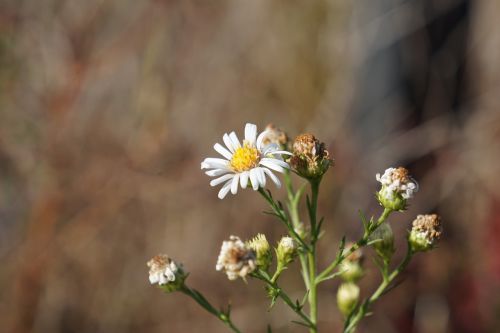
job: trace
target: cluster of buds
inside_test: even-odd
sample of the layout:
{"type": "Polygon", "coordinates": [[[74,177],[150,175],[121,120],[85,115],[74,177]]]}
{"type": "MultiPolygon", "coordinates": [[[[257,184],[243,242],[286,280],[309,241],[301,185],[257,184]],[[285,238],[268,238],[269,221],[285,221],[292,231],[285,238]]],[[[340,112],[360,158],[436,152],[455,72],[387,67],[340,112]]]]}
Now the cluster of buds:
{"type": "Polygon", "coordinates": [[[230,240],[223,242],[216,266],[216,270],[225,272],[229,280],[235,280],[239,277],[245,279],[246,275],[254,271],[257,266],[255,252],[248,246],[237,236],[230,236],[230,240]]]}
{"type": "Polygon", "coordinates": [[[321,142],[311,134],[300,134],[295,140],[293,144],[293,155],[290,159],[290,164],[299,175],[308,179],[316,179],[321,177],[325,173],[332,163],[332,159],[329,158],[329,153],[325,148],[325,144],[321,142]]]}
{"type": "Polygon", "coordinates": [[[416,219],[413,222],[411,231],[409,235],[409,242],[411,246],[413,252],[424,251],[430,250],[434,248],[441,237],[442,233],[442,228],[441,219],[438,215],[434,214],[430,214],[426,215],[418,215],[416,219]]]}
{"type": "Polygon", "coordinates": [[[388,223],[384,223],[378,227],[371,235],[369,239],[372,243],[373,247],[379,256],[385,260],[389,261],[395,251],[394,242],[394,234],[391,227],[388,223]]]}
{"type": "Polygon", "coordinates": [[[181,265],[180,265],[175,262],[165,254],[159,254],[146,263],[149,268],[149,280],[152,285],[158,283],[163,290],[167,292],[171,292],[179,290],[184,284],[184,281],[187,275],[184,272],[181,265]]]}
{"type": "Polygon", "coordinates": [[[385,208],[394,211],[402,211],[406,209],[407,200],[413,197],[414,193],[418,191],[418,184],[414,179],[410,177],[407,169],[402,167],[397,168],[390,168],[386,169],[383,175],[377,174],[376,179],[382,184],[382,188],[376,195],[379,202],[385,208]]]}
{"type": "MultiPolygon", "coordinates": [[[[337,304],[340,311],[344,316],[348,316],[355,307],[359,299],[360,289],[356,282],[365,274],[362,266],[363,256],[362,250],[358,248],[345,258],[341,263],[339,269],[341,273],[340,276],[344,282],[339,287],[337,294],[337,304]]],[[[347,243],[344,250],[352,248],[355,243],[347,243]]]]}
{"type": "Polygon", "coordinates": [[[256,258],[256,266],[266,271],[272,261],[272,254],[270,249],[270,245],[267,240],[265,235],[259,234],[251,240],[247,242],[247,246],[254,251],[256,258]]]}
{"type": "Polygon", "coordinates": [[[285,236],[280,240],[276,249],[277,262],[279,267],[285,267],[294,260],[297,254],[297,247],[294,240],[291,237],[285,236]]]}
{"type": "MultiPolygon", "coordinates": [[[[361,249],[357,249],[349,255],[344,259],[340,265],[339,270],[341,273],[340,277],[347,282],[356,282],[364,275],[364,271],[362,265],[363,258],[363,254],[361,249]]],[[[347,243],[345,249],[350,249],[355,243],[347,243]]]]}

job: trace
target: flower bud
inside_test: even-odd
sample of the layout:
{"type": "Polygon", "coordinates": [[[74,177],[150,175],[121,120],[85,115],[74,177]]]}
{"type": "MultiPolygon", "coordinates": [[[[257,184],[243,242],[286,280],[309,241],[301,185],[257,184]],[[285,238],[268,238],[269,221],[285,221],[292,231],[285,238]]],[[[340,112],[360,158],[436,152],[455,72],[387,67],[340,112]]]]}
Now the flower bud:
{"type": "Polygon", "coordinates": [[[421,251],[425,251],[433,249],[441,237],[442,233],[442,228],[441,219],[438,215],[434,214],[429,214],[427,215],[418,215],[416,219],[412,222],[412,229],[409,235],[409,242],[413,252],[421,251]]]}
{"type": "MultiPolygon", "coordinates": [[[[344,281],[351,282],[355,282],[359,280],[364,274],[364,270],[362,266],[363,254],[361,249],[357,249],[344,259],[341,263],[339,267],[339,271],[342,272],[340,276],[344,281]]],[[[352,243],[348,243],[343,251],[346,251],[351,248],[354,244],[352,243]]]]}
{"type": "Polygon", "coordinates": [[[384,208],[394,211],[402,211],[406,209],[407,200],[413,197],[414,193],[418,191],[418,185],[416,181],[409,176],[408,170],[402,167],[397,168],[390,168],[386,169],[383,175],[377,174],[376,179],[382,184],[382,188],[376,195],[379,202],[384,208]]]}
{"type": "Polygon", "coordinates": [[[294,241],[291,237],[283,236],[279,242],[276,250],[278,266],[286,267],[289,263],[293,261],[297,253],[297,249],[296,245],[294,241]]]}
{"type": "Polygon", "coordinates": [[[272,260],[272,255],[270,250],[270,246],[264,234],[259,234],[251,240],[247,242],[247,246],[255,252],[256,256],[256,263],[258,267],[264,270],[267,270],[272,260]]]}
{"type": "Polygon", "coordinates": [[[389,260],[392,256],[395,251],[394,244],[394,235],[391,226],[387,223],[383,223],[374,231],[370,237],[370,241],[375,241],[372,245],[375,250],[379,256],[387,260],[389,260]]]}
{"type": "Polygon", "coordinates": [[[216,266],[216,270],[225,272],[229,280],[235,280],[239,277],[245,279],[246,275],[254,271],[256,267],[256,253],[244,243],[243,243],[239,237],[234,236],[230,236],[230,240],[223,242],[216,266]]]}
{"type": "Polygon", "coordinates": [[[325,144],[316,139],[313,134],[300,134],[295,140],[293,144],[293,155],[290,159],[290,164],[300,176],[309,179],[315,179],[321,177],[327,170],[333,162],[329,157],[329,153],[325,148],[325,144]]]}
{"type": "Polygon", "coordinates": [[[360,293],[360,288],[355,284],[351,282],[345,282],[347,283],[342,283],[339,287],[337,294],[337,304],[340,311],[343,315],[347,317],[351,313],[355,307],[359,299],[360,293]]]}
{"type": "Polygon", "coordinates": [[[179,265],[176,263],[165,254],[159,254],[146,263],[149,268],[149,279],[151,284],[158,283],[163,290],[167,292],[171,292],[179,290],[183,285],[184,281],[187,276],[184,272],[181,265],[179,265]]]}

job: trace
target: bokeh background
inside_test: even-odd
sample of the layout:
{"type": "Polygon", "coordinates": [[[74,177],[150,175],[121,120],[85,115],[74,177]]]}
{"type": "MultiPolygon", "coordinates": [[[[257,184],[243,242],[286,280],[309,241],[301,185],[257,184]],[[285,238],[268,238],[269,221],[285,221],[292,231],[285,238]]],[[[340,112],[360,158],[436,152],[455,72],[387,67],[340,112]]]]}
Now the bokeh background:
{"type": "MultiPolygon", "coordinates": [[[[246,239],[262,231],[275,243],[283,233],[280,224],[260,212],[267,208],[259,196],[249,189],[220,201],[199,166],[202,159],[216,154],[211,147],[226,132],[235,130],[241,135],[245,122],[276,124],[293,136],[310,131],[326,143],[337,164],[326,176],[321,191],[320,212],[326,216],[326,234],[320,246],[320,267],[324,267],[334,256],[341,235],[355,240],[361,232],[357,209],[376,215],[381,212],[372,195],[377,189],[375,174],[390,166],[404,165],[422,185],[408,212],[391,217],[402,257],[406,228],[418,213],[437,212],[444,217],[445,235],[438,250],[416,257],[405,276],[405,282],[374,306],[375,315],[364,320],[359,332],[472,333],[500,331],[500,36],[500,2],[492,0],[413,0],[301,1],[269,0],[165,1],[108,0],[0,0],[0,332],[225,332],[223,325],[182,295],[164,295],[148,283],[146,261],[156,253],[168,253],[190,270],[189,284],[201,290],[217,305],[232,304],[234,320],[246,332],[264,332],[268,322],[279,332],[303,332],[292,324],[293,314],[279,303],[272,313],[267,312],[268,302],[258,282],[231,282],[214,269],[221,241],[234,233],[246,239]]],[[[340,332],[341,318],[335,306],[336,283],[324,283],[320,290],[320,329],[324,332],[340,332]]],[[[294,277],[299,267],[293,265],[282,284],[294,296],[301,297],[301,282],[294,277]]],[[[379,278],[372,269],[362,283],[364,295],[377,286],[379,278]]]]}

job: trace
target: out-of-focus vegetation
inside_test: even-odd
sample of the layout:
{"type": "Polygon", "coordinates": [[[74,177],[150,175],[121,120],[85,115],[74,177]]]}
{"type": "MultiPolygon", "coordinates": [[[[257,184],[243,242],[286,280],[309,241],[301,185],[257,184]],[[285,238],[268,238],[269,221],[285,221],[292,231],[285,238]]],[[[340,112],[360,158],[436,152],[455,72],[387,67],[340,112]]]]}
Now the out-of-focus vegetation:
{"type": "MultiPolygon", "coordinates": [[[[247,238],[264,231],[273,242],[280,238],[280,225],[261,212],[266,206],[252,190],[220,201],[199,168],[201,159],[213,154],[212,145],[225,131],[240,130],[247,121],[264,126],[270,121],[287,130],[291,136],[310,130],[327,143],[337,165],[326,176],[320,209],[327,219],[320,266],[331,260],[344,230],[353,239],[361,232],[357,209],[376,214],[379,210],[372,195],[376,189],[375,174],[390,166],[406,165],[422,186],[408,213],[391,222],[401,243],[407,226],[417,213],[440,212],[446,232],[438,250],[411,264],[404,283],[376,306],[376,316],[366,319],[359,332],[492,332],[500,327],[500,128],[500,32],[497,21],[500,5],[497,1],[436,0],[284,1],[279,0],[191,1],[112,1],[4,0],[0,2],[0,294],[0,332],[222,332],[223,326],[179,294],[164,296],[148,283],[146,261],[161,251],[184,263],[192,286],[204,290],[215,303],[232,302],[234,319],[245,332],[263,332],[268,322],[286,332],[303,331],[289,323],[295,316],[279,304],[272,314],[266,312],[268,304],[258,283],[230,282],[214,268],[221,240],[234,233],[247,238]]],[[[335,306],[336,285],[326,284],[321,287],[320,330],[338,332],[341,318],[335,306]]],[[[284,278],[283,283],[291,293],[302,282],[284,278]]],[[[378,284],[375,275],[361,287],[366,291],[378,284]]]]}

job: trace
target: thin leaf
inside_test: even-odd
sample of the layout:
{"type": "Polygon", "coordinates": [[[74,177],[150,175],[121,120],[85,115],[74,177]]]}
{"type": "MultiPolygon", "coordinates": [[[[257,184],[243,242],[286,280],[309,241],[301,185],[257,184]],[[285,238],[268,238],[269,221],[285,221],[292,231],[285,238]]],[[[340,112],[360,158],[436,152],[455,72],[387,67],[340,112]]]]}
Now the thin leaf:
{"type": "Polygon", "coordinates": [[[340,258],[341,258],[345,249],[346,237],[347,236],[343,236],[339,245],[339,248],[336,260],[338,261],[336,262],[340,262],[340,258]]]}
{"type": "Polygon", "coordinates": [[[303,307],[308,300],[309,290],[310,289],[308,289],[305,294],[302,300],[301,304],[301,308],[303,307]]]}
{"type": "Polygon", "coordinates": [[[279,215],[274,212],[268,211],[263,211],[261,212],[267,215],[275,216],[276,217],[280,217],[279,215]]]}
{"type": "MultiPolygon", "coordinates": [[[[318,225],[317,230],[320,231],[323,223],[324,221],[324,217],[322,217],[319,222],[318,225]]],[[[319,236],[318,237],[319,239],[319,236]]]]}
{"type": "Polygon", "coordinates": [[[333,273],[321,279],[319,279],[315,282],[318,283],[328,280],[333,279],[338,276],[346,272],[349,269],[346,269],[333,273]]]}
{"type": "Polygon", "coordinates": [[[358,214],[362,222],[364,229],[365,233],[367,233],[369,231],[370,225],[365,216],[361,210],[358,210],[358,214]]]}
{"type": "Polygon", "coordinates": [[[300,199],[304,192],[306,188],[306,184],[303,184],[297,191],[295,194],[294,199],[293,197],[294,203],[297,203],[300,199]]]}
{"type": "Polygon", "coordinates": [[[371,246],[372,245],[383,241],[383,239],[373,239],[375,240],[368,241],[366,245],[369,246],[371,246]]]}
{"type": "Polygon", "coordinates": [[[299,325],[304,326],[308,328],[312,328],[310,327],[312,326],[307,323],[295,320],[291,321],[291,322],[299,325]]]}

